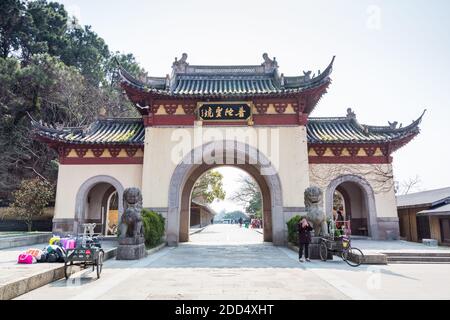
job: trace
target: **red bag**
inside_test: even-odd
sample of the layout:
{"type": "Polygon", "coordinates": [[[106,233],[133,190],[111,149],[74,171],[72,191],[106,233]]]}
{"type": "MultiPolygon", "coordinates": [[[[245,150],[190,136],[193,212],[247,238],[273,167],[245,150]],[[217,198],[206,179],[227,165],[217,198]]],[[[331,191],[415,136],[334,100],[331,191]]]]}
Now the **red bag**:
{"type": "Polygon", "coordinates": [[[23,253],[19,255],[18,259],[18,263],[21,264],[31,264],[36,262],[36,260],[31,254],[23,253]]]}

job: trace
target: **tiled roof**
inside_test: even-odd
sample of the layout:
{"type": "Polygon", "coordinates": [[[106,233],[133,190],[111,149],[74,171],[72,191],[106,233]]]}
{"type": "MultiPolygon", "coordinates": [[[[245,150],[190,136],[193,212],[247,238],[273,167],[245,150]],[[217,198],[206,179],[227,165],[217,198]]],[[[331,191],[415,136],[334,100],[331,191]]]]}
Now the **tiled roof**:
{"type": "Polygon", "coordinates": [[[277,62],[264,55],[265,62],[260,65],[230,66],[218,66],[190,65],[185,61],[187,54],[182,60],[175,61],[172,70],[172,75],[164,77],[146,77],[146,79],[138,79],[134,77],[121,67],[119,69],[123,84],[144,92],[151,92],[162,95],[179,96],[208,96],[259,95],[293,93],[319,86],[330,81],[334,58],[323,72],[317,75],[310,76],[311,72],[305,72],[300,76],[286,76],[279,74],[277,62]]]}
{"type": "Polygon", "coordinates": [[[213,77],[201,76],[187,76],[183,75],[177,80],[176,85],[173,91],[173,94],[187,95],[205,95],[223,94],[227,95],[244,94],[254,94],[275,93],[279,91],[274,81],[273,77],[267,76],[217,76],[213,77]]]}
{"type": "MultiPolygon", "coordinates": [[[[367,126],[359,124],[356,119],[347,117],[331,118],[310,118],[307,125],[307,131],[308,143],[371,143],[395,141],[414,136],[419,132],[419,124],[422,116],[407,127],[401,128],[367,126]]],[[[143,123],[141,118],[129,119],[114,118],[108,119],[98,120],[88,127],[84,128],[70,128],[58,129],[43,125],[33,120],[32,122],[34,133],[39,136],[53,141],[77,144],[143,144],[145,132],[143,123]]]]}
{"type": "Polygon", "coordinates": [[[442,216],[444,215],[449,216],[450,214],[450,203],[447,203],[447,204],[433,208],[434,209],[423,210],[417,213],[418,216],[442,216]]]}
{"type": "Polygon", "coordinates": [[[353,117],[319,118],[309,118],[307,129],[308,142],[313,143],[347,143],[360,143],[383,142],[392,141],[415,135],[419,132],[419,125],[423,115],[421,117],[408,126],[401,128],[396,128],[389,126],[374,126],[362,125],[353,117]]]}
{"type": "Polygon", "coordinates": [[[67,128],[59,129],[41,124],[35,121],[32,122],[34,133],[40,137],[54,141],[75,144],[135,144],[142,145],[144,140],[145,130],[141,119],[116,118],[114,119],[110,119],[98,120],[89,126],[84,128],[79,127],[75,128],[67,128]]]}
{"type": "Polygon", "coordinates": [[[431,206],[443,201],[446,199],[450,199],[450,187],[445,187],[447,188],[443,188],[418,192],[402,195],[397,196],[397,208],[404,208],[422,206],[431,206]]]}

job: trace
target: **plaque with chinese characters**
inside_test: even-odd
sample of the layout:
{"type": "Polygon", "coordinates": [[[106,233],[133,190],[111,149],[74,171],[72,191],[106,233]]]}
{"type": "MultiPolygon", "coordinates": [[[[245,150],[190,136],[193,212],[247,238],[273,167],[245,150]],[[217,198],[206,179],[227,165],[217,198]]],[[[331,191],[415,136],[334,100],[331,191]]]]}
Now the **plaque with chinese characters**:
{"type": "Polygon", "coordinates": [[[252,114],[252,102],[199,102],[197,108],[197,114],[198,120],[207,121],[244,121],[251,122],[252,114]]]}

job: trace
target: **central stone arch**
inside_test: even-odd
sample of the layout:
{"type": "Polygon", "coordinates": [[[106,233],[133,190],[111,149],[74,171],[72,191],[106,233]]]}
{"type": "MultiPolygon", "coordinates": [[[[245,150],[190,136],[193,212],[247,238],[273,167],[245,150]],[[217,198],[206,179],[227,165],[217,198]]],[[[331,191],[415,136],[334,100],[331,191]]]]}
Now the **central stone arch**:
{"type": "Polygon", "coordinates": [[[167,222],[167,241],[169,246],[175,246],[180,242],[188,241],[190,193],[195,182],[203,173],[215,167],[224,165],[236,167],[242,169],[251,175],[259,185],[263,198],[263,212],[265,240],[271,241],[276,245],[282,245],[286,244],[283,213],[281,183],[277,172],[268,159],[262,152],[245,143],[233,141],[218,141],[208,143],[191,150],[176,167],[170,181],[167,222]],[[227,161],[220,163],[204,163],[203,154],[213,154],[215,158],[217,151],[229,159],[232,153],[234,161],[232,165],[227,161]]]}

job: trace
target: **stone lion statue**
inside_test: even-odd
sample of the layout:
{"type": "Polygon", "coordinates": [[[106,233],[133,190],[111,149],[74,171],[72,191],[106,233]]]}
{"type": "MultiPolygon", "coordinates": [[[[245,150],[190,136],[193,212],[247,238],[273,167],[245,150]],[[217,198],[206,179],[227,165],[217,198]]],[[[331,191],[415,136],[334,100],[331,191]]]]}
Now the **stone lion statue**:
{"type": "Polygon", "coordinates": [[[121,218],[120,233],[120,238],[138,238],[144,236],[144,231],[141,213],[142,209],[142,196],[141,191],[137,188],[133,187],[131,188],[127,188],[124,192],[123,199],[124,197],[124,206],[125,210],[121,218]]]}
{"type": "Polygon", "coordinates": [[[313,224],[314,232],[314,236],[321,236],[328,235],[328,229],[327,225],[325,212],[323,210],[322,206],[323,194],[321,189],[315,186],[311,186],[306,189],[304,193],[305,205],[307,213],[307,219],[313,224]]]}

